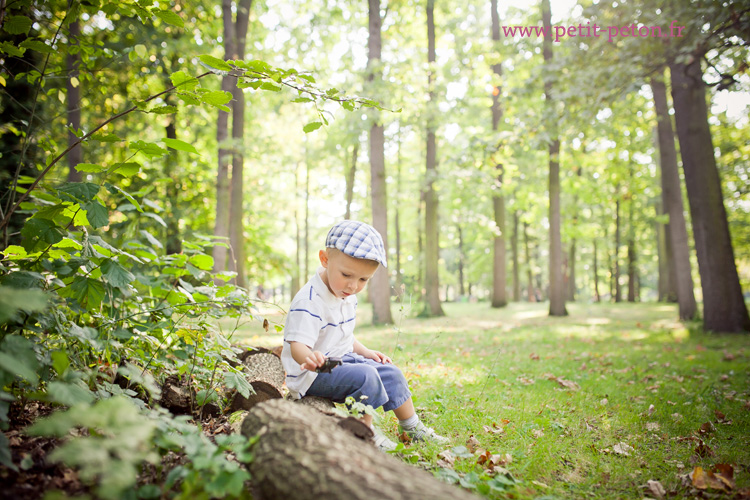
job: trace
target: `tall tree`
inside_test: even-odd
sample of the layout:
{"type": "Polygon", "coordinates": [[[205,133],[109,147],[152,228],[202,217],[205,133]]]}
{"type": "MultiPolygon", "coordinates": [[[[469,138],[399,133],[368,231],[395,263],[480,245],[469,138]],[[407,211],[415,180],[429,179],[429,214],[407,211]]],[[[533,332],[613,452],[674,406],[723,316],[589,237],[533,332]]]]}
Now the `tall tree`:
{"type": "MultiPolygon", "coordinates": [[[[384,149],[384,128],[378,111],[374,111],[370,132],[371,199],[373,222],[373,227],[381,234],[386,252],[388,252],[388,226],[386,180],[384,149]]],[[[380,0],[369,0],[368,76],[368,81],[375,82],[380,80],[382,43],[381,34],[381,27],[380,0]]],[[[373,305],[373,324],[393,323],[390,305],[390,285],[389,274],[386,269],[381,267],[376,272],[369,285],[370,295],[373,305]]]]}
{"type": "Polygon", "coordinates": [[[701,64],[704,54],[699,48],[679,63],[676,59],[670,63],[671,83],[676,126],[687,189],[703,296],[703,327],[709,331],[732,332],[750,331],[750,318],[744,301],[737,271],[727,218],[708,120],[708,112],[701,64]]]}
{"type": "Polygon", "coordinates": [[[437,162],[435,129],[436,113],[435,76],[436,50],[434,12],[435,0],[427,0],[426,12],[427,16],[428,52],[428,102],[426,154],[425,189],[425,274],[426,308],[423,314],[434,316],[444,316],[439,295],[439,253],[438,196],[433,184],[437,181],[437,162]]]}
{"type": "Polygon", "coordinates": [[[351,219],[351,207],[353,200],[354,185],[356,176],[356,171],[358,155],[359,143],[358,141],[353,145],[351,157],[351,164],[346,173],[346,206],[345,219],[351,219]]]}
{"type": "Polygon", "coordinates": [[[673,277],[679,310],[679,318],[685,320],[694,319],[697,313],[697,306],[695,300],[687,232],[683,205],[681,184],[679,175],[673,129],[667,101],[666,88],[662,70],[650,80],[657,117],[657,131],[661,172],[662,204],[664,212],[670,216],[665,228],[665,240],[666,259],[669,266],[668,275],[673,277]]]}
{"type": "MultiPolygon", "coordinates": [[[[554,113],[554,103],[552,93],[552,81],[545,75],[544,88],[549,139],[548,149],[549,153],[549,243],[550,248],[549,263],[550,302],[549,311],[550,316],[564,316],[568,314],[565,305],[565,296],[561,231],[560,182],[560,170],[559,161],[560,141],[556,131],[556,121],[553,117],[554,113]]],[[[549,0],[542,0],[542,15],[544,29],[548,32],[552,31],[550,4],[549,0]]],[[[543,54],[545,65],[550,65],[553,57],[552,48],[552,38],[546,36],[543,40],[543,54]]]]}
{"type": "MultiPolygon", "coordinates": [[[[493,204],[494,221],[497,229],[493,242],[493,289],[491,307],[496,308],[507,306],[506,277],[506,249],[505,226],[505,202],[503,194],[503,165],[497,162],[494,166],[496,181],[495,189],[492,196],[493,204]]],[[[502,109],[500,101],[501,92],[502,66],[499,62],[491,66],[497,82],[493,87],[493,100],[491,109],[492,115],[492,132],[497,132],[502,115],[502,109]]],[[[491,25],[492,39],[497,50],[499,46],[500,36],[500,26],[497,8],[497,0],[491,0],[491,25]]]]}
{"type": "MultiPolygon", "coordinates": [[[[214,267],[218,270],[228,269],[237,273],[236,282],[239,286],[246,286],[244,248],[245,244],[243,220],[244,156],[242,150],[245,120],[245,99],[243,90],[234,85],[233,78],[227,75],[222,78],[222,90],[232,93],[231,111],[232,119],[232,145],[230,149],[225,149],[229,137],[228,124],[229,113],[219,112],[217,123],[218,160],[217,181],[217,205],[214,235],[230,239],[231,255],[227,263],[226,250],[220,247],[214,248],[214,267]],[[231,153],[231,185],[229,181],[229,159],[231,153]]],[[[235,59],[240,60],[245,58],[245,48],[252,0],[241,0],[233,6],[232,0],[222,0],[223,34],[225,53],[225,60],[235,59]]]]}

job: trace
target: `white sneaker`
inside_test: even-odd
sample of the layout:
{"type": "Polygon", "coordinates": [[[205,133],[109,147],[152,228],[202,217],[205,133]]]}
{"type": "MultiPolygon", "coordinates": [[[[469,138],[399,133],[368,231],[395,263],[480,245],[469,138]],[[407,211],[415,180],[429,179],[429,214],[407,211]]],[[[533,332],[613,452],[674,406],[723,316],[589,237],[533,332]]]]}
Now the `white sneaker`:
{"type": "Polygon", "coordinates": [[[414,429],[403,431],[414,441],[422,441],[429,442],[441,445],[449,444],[449,439],[439,435],[431,428],[426,426],[421,420],[414,429]]]}
{"type": "Polygon", "coordinates": [[[374,435],[373,440],[376,447],[381,451],[386,452],[395,450],[398,444],[391,440],[380,431],[374,428],[374,435]]]}

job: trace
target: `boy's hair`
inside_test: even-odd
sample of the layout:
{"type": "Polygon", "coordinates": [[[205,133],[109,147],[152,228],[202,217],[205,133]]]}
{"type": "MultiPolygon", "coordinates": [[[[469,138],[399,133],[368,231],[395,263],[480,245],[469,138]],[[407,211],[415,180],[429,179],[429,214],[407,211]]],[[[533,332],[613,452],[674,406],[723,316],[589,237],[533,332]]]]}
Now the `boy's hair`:
{"type": "Polygon", "coordinates": [[[353,258],[371,260],[379,263],[387,268],[386,253],[381,235],[376,229],[365,223],[357,221],[345,220],[336,224],[330,229],[326,238],[326,248],[333,248],[353,258]]]}

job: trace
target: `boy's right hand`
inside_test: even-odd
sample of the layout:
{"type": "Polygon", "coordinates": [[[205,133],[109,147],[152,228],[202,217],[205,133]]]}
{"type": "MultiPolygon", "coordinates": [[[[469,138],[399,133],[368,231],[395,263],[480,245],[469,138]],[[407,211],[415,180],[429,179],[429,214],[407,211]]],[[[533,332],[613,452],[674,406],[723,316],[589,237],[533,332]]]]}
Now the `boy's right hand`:
{"type": "Polygon", "coordinates": [[[316,368],[323,365],[325,362],[326,358],[322,352],[318,351],[314,351],[305,358],[305,362],[300,365],[300,370],[306,370],[315,371],[316,368]]]}

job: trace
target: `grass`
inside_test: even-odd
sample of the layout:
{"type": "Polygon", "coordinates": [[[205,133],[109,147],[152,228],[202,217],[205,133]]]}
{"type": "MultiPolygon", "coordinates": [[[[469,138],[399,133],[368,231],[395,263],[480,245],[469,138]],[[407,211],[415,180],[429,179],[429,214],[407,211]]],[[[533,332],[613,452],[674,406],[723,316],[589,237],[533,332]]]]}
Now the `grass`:
{"type": "MultiPolygon", "coordinates": [[[[676,307],[662,304],[568,304],[569,317],[548,318],[546,304],[513,304],[495,311],[485,303],[444,305],[446,318],[412,319],[413,311],[395,311],[397,326],[368,326],[370,311],[362,304],[356,336],[367,346],[389,354],[407,375],[421,418],[453,442],[441,450],[432,445],[410,446],[403,457],[432,468],[489,498],[552,499],[655,497],[645,486],[648,480],[659,481],[672,497],[693,495],[680,479],[699,465],[706,470],[719,463],[732,464],[737,492],[750,486],[750,335],[713,335],[702,332],[699,325],[676,322],[676,307]],[[470,455],[460,447],[477,447],[504,458],[502,465],[518,483],[511,487],[490,479],[484,467],[476,463],[481,450],[470,455]],[[441,458],[437,456],[447,448],[454,450],[441,458]]],[[[256,323],[243,326],[236,335],[251,345],[280,345],[281,334],[266,334],[256,323]]],[[[389,413],[380,425],[396,434],[396,420],[389,413]]]]}

